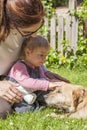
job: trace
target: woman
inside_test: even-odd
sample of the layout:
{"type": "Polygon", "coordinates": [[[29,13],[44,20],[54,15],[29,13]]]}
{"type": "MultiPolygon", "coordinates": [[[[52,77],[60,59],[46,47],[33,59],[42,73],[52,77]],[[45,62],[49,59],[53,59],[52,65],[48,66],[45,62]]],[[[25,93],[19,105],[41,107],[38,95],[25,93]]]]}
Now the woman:
{"type": "MultiPolygon", "coordinates": [[[[12,64],[17,58],[19,54],[22,42],[24,38],[24,37],[29,36],[36,32],[42,25],[43,23],[43,19],[44,13],[43,6],[40,0],[0,0],[0,75],[6,74],[8,70],[11,66],[12,64]]],[[[11,109],[9,103],[8,105],[8,101],[10,103],[18,102],[22,99],[22,95],[21,94],[16,88],[17,84],[13,83],[9,81],[0,81],[0,117],[5,118],[7,114],[8,113],[9,113],[11,109]]]]}

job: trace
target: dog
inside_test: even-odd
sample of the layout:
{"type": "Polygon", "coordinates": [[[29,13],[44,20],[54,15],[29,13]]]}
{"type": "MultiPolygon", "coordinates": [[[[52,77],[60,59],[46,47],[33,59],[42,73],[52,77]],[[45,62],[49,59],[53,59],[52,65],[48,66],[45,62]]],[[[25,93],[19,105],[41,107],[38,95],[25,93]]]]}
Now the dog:
{"type": "Polygon", "coordinates": [[[50,106],[61,110],[62,111],[62,115],[59,115],[63,117],[79,118],[87,119],[87,89],[82,86],[78,85],[74,85],[69,83],[63,83],[63,85],[61,86],[57,86],[55,90],[52,91],[44,96],[46,104],[48,105],[46,106],[50,106]]]}

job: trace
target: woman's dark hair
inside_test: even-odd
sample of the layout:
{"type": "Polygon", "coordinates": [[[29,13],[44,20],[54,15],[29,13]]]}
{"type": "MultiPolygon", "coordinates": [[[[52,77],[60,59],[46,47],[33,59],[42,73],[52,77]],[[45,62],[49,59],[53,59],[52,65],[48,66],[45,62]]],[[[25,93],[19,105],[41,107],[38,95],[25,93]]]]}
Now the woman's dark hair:
{"type": "Polygon", "coordinates": [[[44,11],[43,6],[41,2],[41,0],[0,0],[0,41],[5,39],[5,38],[10,32],[10,28],[14,28],[21,27],[21,28],[26,27],[32,26],[32,25],[37,23],[40,22],[44,15],[44,11]]]}

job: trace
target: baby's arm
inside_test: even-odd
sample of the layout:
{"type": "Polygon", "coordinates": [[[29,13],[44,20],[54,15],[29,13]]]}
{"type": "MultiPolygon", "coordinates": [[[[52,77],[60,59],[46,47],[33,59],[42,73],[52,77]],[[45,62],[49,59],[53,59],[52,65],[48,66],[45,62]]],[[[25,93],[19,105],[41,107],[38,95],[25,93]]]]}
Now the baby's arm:
{"type": "Polygon", "coordinates": [[[19,84],[25,88],[30,89],[35,91],[40,90],[44,90],[45,92],[48,88],[49,81],[45,80],[35,79],[30,77],[29,73],[27,72],[27,68],[26,67],[23,63],[19,62],[16,62],[11,69],[8,75],[10,77],[16,80],[19,84]]]}
{"type": "Polygon", "coordinates": [[[14,65],[11,69],[9,73],[9,77],[11,77],[16,80],[19,84],[25,88],[35,91],[40,90],[47,91],[48,89],[52,89],[54,87],[58,86],[58,83],[60,86],[60,83],[57,82],[53,83],[55,82],[50,82],[46,80],[35,79],[30,77],[27,71],[27,70],[26,66],[22,63],[20,62],[18,62],[15,64],[14,65]]]}

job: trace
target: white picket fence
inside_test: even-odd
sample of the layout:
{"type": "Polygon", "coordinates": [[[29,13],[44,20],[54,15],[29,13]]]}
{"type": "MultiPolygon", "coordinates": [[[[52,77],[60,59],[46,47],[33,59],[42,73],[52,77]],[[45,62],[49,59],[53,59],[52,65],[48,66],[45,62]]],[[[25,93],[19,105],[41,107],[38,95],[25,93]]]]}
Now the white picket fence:
{"type": "MultiPolygon", "coordinates": [[[[68,15],[70,14],[68,13],[60,14],[56,13],[56,16],[55,16],[50,19],[50,23],[48,25],[48,21],[46,18],[45,23],[48,29],[50,39],[50,43],[51,47],[58,50],[59,52],[60,50],[62,54],[63,51],[63,45],[60,43],[64,42],[62,41],[65,40],[69,42],[69,45],[75,52],[77,48],[78,32],[78,21],[75,16],[68,15]]],[[[69,5],[68,12],[70,9],[70,11],[74,9],[76,9],[76,0],[69,0],[69,5]]]]}

